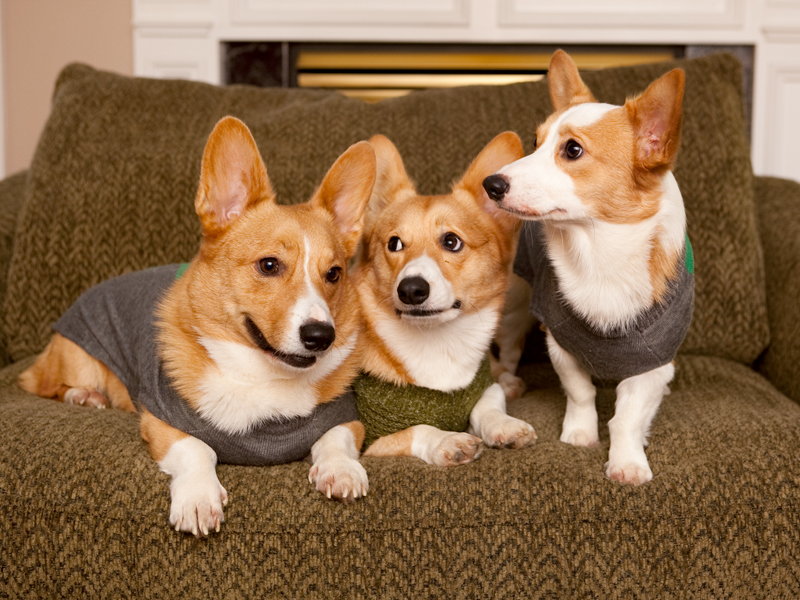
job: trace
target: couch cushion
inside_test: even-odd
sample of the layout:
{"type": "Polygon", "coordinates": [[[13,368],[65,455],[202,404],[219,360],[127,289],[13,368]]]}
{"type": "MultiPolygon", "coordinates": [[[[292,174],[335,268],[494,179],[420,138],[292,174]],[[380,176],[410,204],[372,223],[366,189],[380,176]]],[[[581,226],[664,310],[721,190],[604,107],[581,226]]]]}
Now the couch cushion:
{"type": "Polygon", "coordinates": [[[159,598],[198,597],[263,598],[593,598],[800,598],[800,460],[800,407],[747,367],[723,359],[683,356],[678,359],[677,377],[653,424],[648,453],[655,479],[637,488],[606,479],[602,470],[609,449],[607,421],[613,411],[614,390],[602,389],[598,398],[601,444],[595,448],[574,447],[558,441],[565,402],[556,377],[548,365],[527,366],[526,377],[536,392],[510,405],[510,412],[536,425],[538,444],[522,450],[488,450],[473,464],[450,468],[432,467],[414,458],[363,458],[371,482],[368,496],[349,506],[327,500],[308,483],[308,462],[263,468],[218,466],[219,479],[231,495],[222,531],[203,542],[169,528],[169,478],[158,470],[140,439],[136,416],[118,411],[74,407],[24,394],[12,384],[23,363],[0,372],[0,420],[3,424],[0,469],[0,588],[12,597],[159,598]]]}
{"type": "MultiPolygon", "coordinates": [[[[532,148],[535,127],[551,110],[546,82],[421,92],[371,105],[332,92],[211,86],[200,83],[128,78],[76,65],[66,68],[58,79],[51,113],[32,164],[11,272],[5,314],[5,325],[11,356],[16,360],[41,349],[50,335],[49,325],[89,286],[126,271],[190,259],[200,237],[193,204],[204,142],[217,120],[230,113],[243,119],[253,131],[280,199],[286,203],[306,200],[335,159],[350,144],[380,132],[394,140],[422,194],[443,192],[493,136],[507,129],[519,132],[527,148],[532,148]]],[[[599,100],[620,103],[676,64],[687,70],[683,143],[676,175],[685,196],[690,234],[696,253],[696,314],[683,349],[687,352],[721,356],[748,363],[760,354],[768,340],[761,251],[757,235],[752,197],[752,172],[742,122],[740,65],[733,57],[722,55],[683,62],[622,68],[584,74],[599,100]]]]}

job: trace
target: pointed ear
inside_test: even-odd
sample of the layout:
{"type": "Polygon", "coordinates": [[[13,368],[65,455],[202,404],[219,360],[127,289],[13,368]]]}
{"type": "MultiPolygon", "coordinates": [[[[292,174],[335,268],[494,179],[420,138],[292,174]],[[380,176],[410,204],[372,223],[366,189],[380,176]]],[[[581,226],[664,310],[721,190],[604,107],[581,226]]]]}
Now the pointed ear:
{"type": "Polygon", "coordinates": [[[275,196],[268,178],[266,169],[258,151],[255,141],[246,125],[235,117],[225,117],[218,122],[207,141],[202,161],[200,183],[195,203],[196,212],[200,218],[204,233],[209,234],[219,233],[225,229],[242,213],[262,200],[274,201],[275,196]]]}
{"type": "Polygon", "coordinates": [[[682,102],[685,80],[684,72],[680,69],[674,69],[661,77],[650,85],[643,94],[626,102],[625,108],[633,125],[636,138],[636,159],[643,168],[650,170],[660,167],[671,168],[676,159],[680,142],[682,114],[682,102]]]}
{"type": "Polygon", "coordinates": [[[454,190],[461,189],[465,190],[471,194],[485,211],[497,220],[505,229],[516,228],[520,222],[516,217],[498,207],[496,202],[489,198],[482,184],[485,178],[495,173],[505,166],[522,158],[524,154],[522,142],[516,133],[508,131],[500,134],[489,142],[473,161],[460,181],[454,185],[454,190]]]}
{"type": "Polygon", "coordinates": [[[369,143],[374,149],[377,163],[377,173],[375,185],[369,202],[365,224],[365,231],[370,232],[380,213],[400,191],[407,190],[415,194],[415,186],[408,176],[399,152],[393,143],[385,136],[378,134],[369,139],[369,143]]]}
{"type": "Polygon", "coordinates": [[[570,56],[562,50],[557,50],[551,59],[548,74],[549,89],[552,103],[557,112],[572,105],[596,101],[591,92],[581,79],[576,65],[570,56]]]}
{"type": "Polygon", "coordinates": [[[350,146],[337,160],[326,175],[311,201],[312,205],[318,206],[328,211],[333,216],[335,224],[342,236],[348,258],[353,256],[357,248],[363,225],[365,210],[374,186],[376,177],[376,165],[375,152],[369,143],[363,141],[350,146]]]}

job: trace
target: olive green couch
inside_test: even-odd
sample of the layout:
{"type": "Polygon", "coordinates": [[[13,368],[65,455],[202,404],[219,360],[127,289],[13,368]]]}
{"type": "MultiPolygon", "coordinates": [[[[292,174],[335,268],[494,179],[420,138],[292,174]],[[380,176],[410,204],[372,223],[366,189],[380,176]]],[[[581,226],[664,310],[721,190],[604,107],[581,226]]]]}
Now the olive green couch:
{"type": "MultiPolygon", "coordinates": [[[[85,288],[120,273],[192,257],[200,234],[193,203],[203,145],[216,120],[229,113],[242,118],[253,130],[281,201],[305,201],[339,153],[354,142],[381,132],[395,141],[422,193],[443,192],[494,134],[515,129],[532,149],[535,127],[551,110],[545,82],[424,92],[371,105],[330,92],[210,86],[198,83],[127,78],[78,65],[68,66],[57,80],[50,116],[29,170],[0,182],[0,504],[0,598],[61,598],[536,599],[799,598],[800,586],[800,183],[753,176],[742,118],[740,65],[731,56],[720,55],[678,63],[687,70],[684,133],[676,176],[684,194],[696,262],[696,308],[694,322],[678,358],[676,379],[654,422],[647,452],[655,478],[639,488],[612,482],[603,475],[614,389],[600,390],[601,447],[574,447],[558,442],[565,401],[535,334],[521,371],[531,390],[509,410],[537,427],[538,444],[522,450],[486,450],[474,464],[440,469],[413,459],[363,459],[370,481],[370,495],[350,506],[328,501],[308,483],[306,462],[263,468],[221,465],[217,473],[231,495],[222,532],[202,540],[168,528],[168,477],[160,472],[139,437],[137,417],[122,412],[81,409],[30,396],[15,386],[16,377],[48,340],[50,325],[85,288]]],[[[601,100],[620,103],[675,64],[663,64],[585,73],[586,82],[601,100]]]]}

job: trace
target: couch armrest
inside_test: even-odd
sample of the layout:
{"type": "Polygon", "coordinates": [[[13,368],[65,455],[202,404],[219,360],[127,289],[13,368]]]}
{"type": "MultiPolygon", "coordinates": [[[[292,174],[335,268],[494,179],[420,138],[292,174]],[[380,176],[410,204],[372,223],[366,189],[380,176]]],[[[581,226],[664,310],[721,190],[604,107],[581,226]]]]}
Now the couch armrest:
{"type": "Polygon", "coordinates": [[[800,315],[800,183],[790,180],[757,176],[754,187],[759,230],[764,253],[768,311],[771,335],[770,345],[758,361],[757,369],[784,393],[796,401],[800,402],[800,315]]]}
{"type": "MultiPolygon", "coordinates": [[[[25,188],[27,180],[27,170],[0,180],[0,307],[4,307],[7,284],[7,277],[12,255],[18,213],[23,203],[25,188]]],[[[6,349],[4,332],[0,328],[0,368],[10,362],[6,349]]]]}

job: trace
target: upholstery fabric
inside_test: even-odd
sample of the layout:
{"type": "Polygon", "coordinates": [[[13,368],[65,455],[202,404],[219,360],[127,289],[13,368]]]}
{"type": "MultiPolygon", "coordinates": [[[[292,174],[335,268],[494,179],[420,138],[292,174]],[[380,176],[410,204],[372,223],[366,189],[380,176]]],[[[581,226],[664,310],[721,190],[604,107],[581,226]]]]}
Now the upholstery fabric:
{"type": "MultiPolygon", "coordinates": [[[[600,447],[582,449],[558,442],[565,403],[554,373],[545,365],[530,365],[525,373],[535,392],[510,405],[510,413],[536,424],[538,444],[523,450],[485,450],[479,461],[459,467],[438,468],[413,459],[363,458],[370,480],[369,496],[349,505],[328,501],[308,483],[308,462],[261,468],[219,465],[219,480],[231,495],[221,533],[203,541],[175,532],[168,526],[168,477],[159,471],[140,439],[136,417],[121,411],[86,409],[34,398],[13,387],[14,376],[26,362],[5,369],[0,378],[0,414],[5,430],[0,452],[0,557],[0,591],[15,599],[28,597],[388,599],[431,598],[601,598],[605,600],[640,598],[793,598],[800,592],[800,515],[800,407],[747,367],[723,359],[687,356],[678,358],[677,377],[654,423],[648,453],[655,477],[649,484],[633,488],[607,479],[602,471],[608,448],[608,429],[602,425],[600,447]]],[[[613,413],[613,389],[602,389],[597,400],[603,425],[613,413]]]]}

